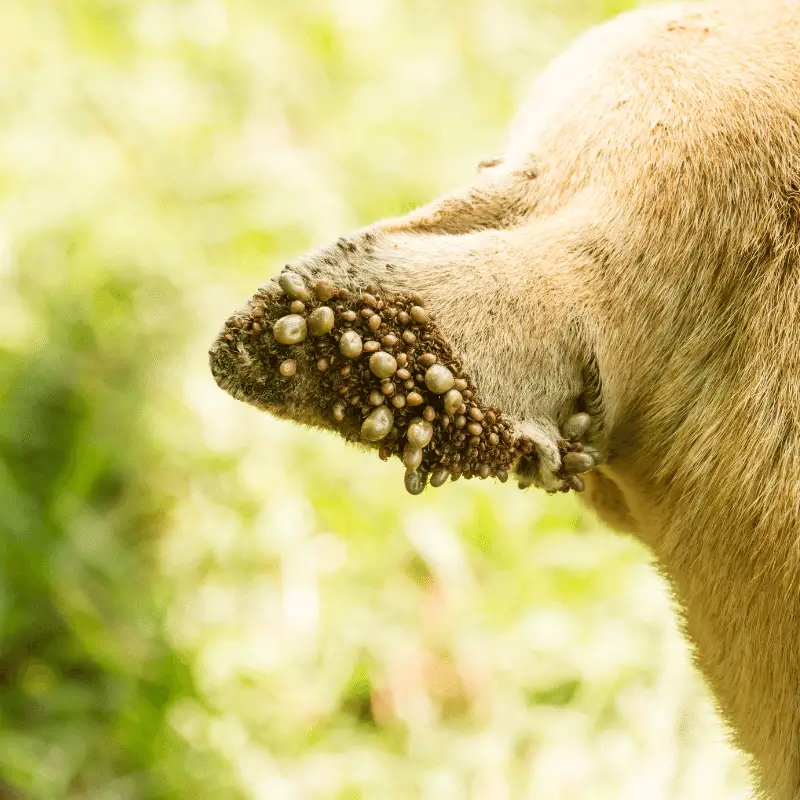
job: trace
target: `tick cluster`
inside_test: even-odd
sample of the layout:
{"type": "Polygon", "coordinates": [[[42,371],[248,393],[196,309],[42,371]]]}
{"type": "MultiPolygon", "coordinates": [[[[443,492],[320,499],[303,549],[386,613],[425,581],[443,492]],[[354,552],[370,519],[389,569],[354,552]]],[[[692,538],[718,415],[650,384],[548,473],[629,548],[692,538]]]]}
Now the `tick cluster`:
{"type": "Polygon", "coordinates": [[[256,302],[249,321],[240,320],[226,336],[232,343],[237,335],[271,338],[272,361],[281,380],[295,380],[300,368],[292,350],[300,345],[313,348],[313,360],[320,390],[316,401],[334,429],[351,432],[356,425],[362,441],[376,445],[383,461],[396,454],[406,468],[405,487],[412,495],[420,494],[428,483],[437,488],[450,479],[496,477],[504,483],[514,462],[533,453],[533,443],[528,437],[514,435],[510,423],[504,419],[499,408],[481,403],[476,387],[436,327],[420,296],[413,294],[387,294],[374,284],[358,295],[338,289],[323,279],[310,288],[296,273],[284,272],[278,280],[282,294],[264,297],[264,306],[256,302]],[[276,322],[264,324],[267,315],[276,322]]]}

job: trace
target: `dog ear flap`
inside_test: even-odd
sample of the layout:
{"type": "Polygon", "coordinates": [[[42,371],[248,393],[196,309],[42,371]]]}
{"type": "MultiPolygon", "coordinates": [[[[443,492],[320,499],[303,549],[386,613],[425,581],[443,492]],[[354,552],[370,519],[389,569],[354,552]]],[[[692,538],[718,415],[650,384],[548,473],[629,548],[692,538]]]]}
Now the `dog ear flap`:
{"type": "Polygon", "coordinates": [[[440,197],[397,220],[396,226],[390,219],[381,228],[388,231],[459,235],[489,229],[506,228],[520,220],[531,211],[529,196],[531,178],[536,176],[529,173],[512,173],[505,170],[500,160],[492,160],[491,167],[481,170],[474,182],[453,192],[440,197]]]}

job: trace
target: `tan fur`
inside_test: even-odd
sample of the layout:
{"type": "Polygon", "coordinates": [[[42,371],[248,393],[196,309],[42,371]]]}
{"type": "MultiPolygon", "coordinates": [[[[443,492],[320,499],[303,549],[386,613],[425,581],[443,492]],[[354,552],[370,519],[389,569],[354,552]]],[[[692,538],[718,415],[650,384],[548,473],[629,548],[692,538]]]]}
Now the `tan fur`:
{"type": "Polygon", "coordinates": [[[403,218],[382,222],[347,237],[354,245],[334,244],[291,265],[301,273],[355,286],[375,281],[385,288],[420,291],[489,402],[497,402],[537,443],[541,459],[537,483],[548,488],[558,467],[557,428],[582,402],[592,406],[592,440],[607,462],[587,478],[586,500],[608,524],[637,535],[653,549],[674,587],[701,668],[741,746],[756,757],[765,793],[776,800],[800,799],[800,223],[800,10],[795,2],[749,2],[655,7],[627,14],[588,33],[540,76],[511,130],[505,153],[479,170],[474,184],[403,218]]]}

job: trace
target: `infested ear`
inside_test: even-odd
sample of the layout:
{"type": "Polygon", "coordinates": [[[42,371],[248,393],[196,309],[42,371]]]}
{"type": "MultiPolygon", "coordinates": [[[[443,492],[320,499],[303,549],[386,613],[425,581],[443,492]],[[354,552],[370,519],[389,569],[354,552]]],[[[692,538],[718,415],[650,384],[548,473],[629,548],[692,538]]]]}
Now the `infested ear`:
{"type": "Polygon", "coordinates": [[[331,428],[350,440],[376,448],[384,460],[396,455],[406,468],[405,487],[415,495],[429,482],[436,487],[448,479],[497,477],[504,482],[520,458],[532,452],[533,444],[523,435],[516,434],[499,407],[484,403],[472,378],[437,327],[418,294],[387,294],[377,285],[368,285],[362,293],[336,288],[323,278],[310,289],[296,273],[287,272],[253,298],[247,311],[230,319],[211,351],[211,368],[218,383],[236,396],[279,415],[331,428]]]}
{"type": "Polygon", "coordinates": [[[578,440],[587,436],[592,425],[572,422],[573,441],[539,422],[509,417],[497,403],[487,401],[447,335],[418,293],[387,292],[379,284],[367,285],[364,292],[338,288],[325,278],[310,287],[298,273],[286,272],[254,296],[247,308],[230,319],[211,351],[211,368],[218,383],[236,397],[284,418],[335,430],[348,440],[376,448],[383,460],[396,456],[406,468],[405,485],[413,495],[422,491],[428,481],[438,487],[448,479],[496,477],[505,482],[510,471],[517,471],[523,488],[534,483],[552,491],[584,488],[577,474],[592,468],[595,463],[578,440]]]}
{"type": "MultiPolygon", "coordinates": [[[[594,420],[600,407],[599,371],[593,371],[590,327],[587,323],[575,220],[565,215],[523,220],[525,190],[519,178],[504,172],[400,219],[381,222],[298,260],[276,280],[261,288],[241,312],[230,319],[211,352],[212,370],[219,384],[234,396],[280,417],[335,430],[351,441],[375,445],[386,458],[396,454],[408,469],[439,483],[449,476],[502,477],[515,470],[523,486],[534,485],[553,491],[581,488],[570,476],[587,467],[589,458],[571,459],[568,473],[564,458],[589,442],[569,442],[559,430],[568,418],[585,411],[594,420]],[[426,432],[431,425],[430,441],[415,454],[409,434],[418,418],[426,432]],[[428,373],[446,367],[455,383],[439,392],[428,382],[428,373]],[[391,375],[378,374],[380,359],[394,367],[391,375]],[[444,403],[448,392],[460,393],[459,402],[444,403]],[[313,328],[321,314],[327,322],[318,334],[313,328]]],[[[584,434],[584,439],[600,428],[595,422],[584,434]]],[[[419,478],[406,477],[416,487],[419,478]]]]}

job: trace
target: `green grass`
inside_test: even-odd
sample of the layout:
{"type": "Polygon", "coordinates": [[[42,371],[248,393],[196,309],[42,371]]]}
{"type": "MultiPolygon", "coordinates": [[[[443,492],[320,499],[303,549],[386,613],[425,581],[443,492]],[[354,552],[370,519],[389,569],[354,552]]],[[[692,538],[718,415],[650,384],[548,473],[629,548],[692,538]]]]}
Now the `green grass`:
{"type": "Polygon", "coordinates": [[[0,4],[0,409],[0,797],[52,800],[251,798],[259,800],[659,798],[681,800],[747,797],[743,758],[730,748],[680,638],[668,592],[640,545],[600,530],[572,499],[464,482],[412,499],[404,494],[397,466],[351,449],[337,439],[270,419],[220,393],[207,370],[206,350],[224,317],[257,286],[295,255],[375,218],[397,214],[469,178],[478,160],[495,154],[530,77],[579,30],[626,5],[602,2],[365,0],[28,1],[0,4]]]}

